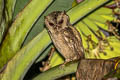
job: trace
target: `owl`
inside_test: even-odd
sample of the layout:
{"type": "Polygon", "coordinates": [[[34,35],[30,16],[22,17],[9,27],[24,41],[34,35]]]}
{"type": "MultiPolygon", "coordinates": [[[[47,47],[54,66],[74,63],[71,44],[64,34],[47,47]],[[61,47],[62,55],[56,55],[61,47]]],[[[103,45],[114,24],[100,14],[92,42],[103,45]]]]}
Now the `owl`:
{"type": "Polygon", "coordinates": [[[67,62],[80,59],[84,58],[84,49],[82,44],[82,40],[80,34],[77,30],[77,29],[73,27],[70,23],[70,21],[69,17],[66,13],[65,11],[55,11],[49,14],[47,15],[49,16],[45,16],[45,22],[46,28],[50,36],[52,41],[53,41],[53,43],[60,54],[65,58],[65,62],[67,62]]]}

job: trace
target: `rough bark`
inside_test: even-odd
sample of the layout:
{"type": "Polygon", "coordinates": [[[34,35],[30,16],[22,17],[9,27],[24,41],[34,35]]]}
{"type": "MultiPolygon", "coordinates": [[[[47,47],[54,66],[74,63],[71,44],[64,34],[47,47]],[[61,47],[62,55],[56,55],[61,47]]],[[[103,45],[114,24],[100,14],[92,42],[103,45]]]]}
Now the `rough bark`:
{"type": "MultiPolygon", "coordinates": [[[[115,59],[118,59],[116,58],[113,59],[105,60],[100,59],[96,60],[97,59],[93,59],[89,60],[91,59],[86,59],[80,60],[80,62],[78,66],[77,73],[76,71],[76,76],[77,80],[118,80],[115,78],[111,78],[103,79],[104,75],[108,74],[110,72],[115,69],[115,59]]],[[[119,67],[119,64],[118,65],[119,67]]]]}

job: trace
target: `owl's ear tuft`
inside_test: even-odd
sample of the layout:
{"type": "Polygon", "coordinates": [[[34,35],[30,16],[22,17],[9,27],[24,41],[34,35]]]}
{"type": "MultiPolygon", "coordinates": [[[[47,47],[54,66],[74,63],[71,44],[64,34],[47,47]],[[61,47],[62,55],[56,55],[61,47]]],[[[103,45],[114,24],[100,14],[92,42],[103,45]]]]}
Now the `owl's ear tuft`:
{"type": "Polygon", "coordinates": [[[44,19],[48,18],[46,17],[48,16],[44,16],[44,19]]]}
{"type": "Polygon", "coordinates": [[[66,14],[66,11],[64,9],[63,14],[66,14]]]}

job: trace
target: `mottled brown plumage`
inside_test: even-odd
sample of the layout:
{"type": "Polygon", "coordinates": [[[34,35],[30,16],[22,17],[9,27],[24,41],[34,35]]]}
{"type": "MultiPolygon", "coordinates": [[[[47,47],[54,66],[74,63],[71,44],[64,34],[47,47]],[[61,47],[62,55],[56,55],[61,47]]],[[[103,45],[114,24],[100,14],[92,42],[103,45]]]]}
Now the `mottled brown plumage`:
{"type": "Polygon", "coordinates": [[[69,17],[65,12],[60,11],[56,11],[49,14],[49,15],[45,17],[45,21],[46,27],[52,40],[54,44],[57,49],[65,59],[66,63],[67,62],[78,59],[84,58],[84,51],[82,43],[82,40],[79,32],[70,24],[69,17]]]}

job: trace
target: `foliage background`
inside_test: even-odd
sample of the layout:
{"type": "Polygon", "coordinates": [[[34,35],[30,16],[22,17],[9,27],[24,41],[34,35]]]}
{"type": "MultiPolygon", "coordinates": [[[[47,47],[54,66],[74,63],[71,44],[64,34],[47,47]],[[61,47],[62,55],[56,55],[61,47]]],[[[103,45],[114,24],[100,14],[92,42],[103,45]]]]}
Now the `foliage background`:
{"type": "MultiPolygon", "coordinates": [[[[25,44],[38,34],[38,33],[42,31],[44,27],[44,16],[45,16],[51,12],[59,10],[60,11],[64,11],[65,10],[66,11],[70,9],[71,7],[72,9],[72,4],[73,0],[55,0],[45,12],[42,16],[40,16],[36,23],[35,22],[34,26],[29,33],[29,34],[26,39],[24,43],[25,44]]],[[[14,14],[14,18],[17,14],[17,12],[18,14],[20,10],[21,11],[24,7],[30,0],[24,0],[26,1],[21,0],[17,0],[14,14]]]]}
{"type": "MultiPolygon", "coordinates": [[[[46,31],[45,29],[44,31],[44,17],[53,11],[57,11],[57,10],[61,11],[65,10],[70,17],[72,19],[70,20],[74,19],[75,16],[76,18],[75,13],[78,17],[82,18],[81,21],[79,19],[76,23],[77,18],[76,20],[71,22],[76,24],[74,24],[79,31],[81,35],[83,40],[83,44],[86,49],[87,47],[87,38],[85,35],[90,36],[88,35],[92,35],[92,39],[95,44],[95,48],[91,42],[90,45],[90,49],[89,47],[90,53],[94,53],[92,55],[86,55],[86,58],[96,58],[96,56],[94,56],[94,54],[99,53],[99,49],[97,48],[99,43],[99,39],[96,38],[95,34],[99,34],[96,32],[100,29],[97,27],[100,27],[104,29],[104,30],[108,30],[108,26],[106,25],[106,21],[108,20],[110,21],[115,20],[115,16],[113,16],[112,10],[109,9],[99,8],[98,9],[99,5],[102,5],[107,2],[112,1],[110,0],[101,0],[101,4],[100,2],[95,4],[91,4],[98,1],[96,0],[95,0],[89,4],[89,6],[93,6],[93,11],[87,7],[82,11],[82,7],[83,6],[86,4],[86,5],[91,2],[88,0],[84,0],[87,1],[80,4],[76,5],[78,4],[74,1],[73,3],[73,0],[53,0],[53,3],[49,5],[47,9],[42,14],[42,16],[39,16],[39,17],[35,23],[33,21],[33,25],[27,36],[22,44],[22,46],[18,45],[20,48],[20,49],[16,54],[8,63],[7,67],[0,75],[1,80],[15,80],[19,79],[19,80],[23,79],[26,80],[30,78],[30,79],[35,80],[41,80],[45,79],[46,80],[55,79],[63,76],[68,74],[75,73],[76,71],[77,66],[78,62],[71,62],[67,64],[64,68],[60,70],[58,65],[57,67],[56,65],[63,63],[64,60],[63,59],[59,54],[59,52],[55,51],[55,53],[50,63],[50,67],[54,67],[47,71],[42,73],[39,70],[40,66],[41,68],[41,63],[43,59],[46,59],[46,57],[49,52],[51,47],[53,47],[53,44],[51,44],[50,39],[46,31]],[[72,9],[72,5],[76,7],[73,10],[72,9]],[[24,77],[27,72],[28,71],[28,73],[25,78],[24,77]],[[105,10],[106,10],[106,12],[102,12],[105,10]],[[79,9],[80,6],[81,8],[81,9],[79,9]],[[89,13],[88,15],[85,14],[89,13]],[[79,6],[78,9],[77,6],[78,6],[79,6]],[[91,15],[90,13],[88,12],[91,12],[91,15]],[[37,57],[37,61],[36,59],[37,57]],[[32,64],[32,68],[31,66],[32,64]],[[27,69],[26,67],[27,65],[27,69]],[[23,73],[22,71],[23,69],[23,73]]],[[[115,50],[113,51],[109,50],[110,46],[103,42],[103,46],[105,46],[105,48],[104,50],[107,54],[107,56],[103,54],[100,54],[100,58],[98,55],[97,58],[107,59],[113,57],[119,56],[120,53],[118,51],[120,47],[119,46],[120,41],[114,36],[109,36],[111,37],[107,37],[107,39],[115,50]]],[[[13,14],[13,18],[11,22],[15,22],[14,20],[19,18],[21,16],[19,12],[22,12],[28,7],[29,3],[33,2],[33,0],[16,0],[16,1],[15,10],[13,14]]],[[[5,46],[2,46],[2,44],[0,50],[3,55],[5,50],[5,52],[9,49],[14,50],[14,48],[15,46],[10,47],[8,46],[4,48],[1,48],[5,46]]],[[[3,41],[3,45],[7,45],[11,43],[11,37],[5,37],[6,41],[7,42],[3,41]],[[8,39],[8,43],[7,41],[8,39]]],[[[18,29],[18,33],[19,32],[19,28],[17,28],[10,31],[13,32],[18,29]]],[[[101,33],[103,38],[105,38],[105,36],[100,30],[100,34],[101,33]]],[[[32,19],[31,18],[31,16],[29,16],[28,20],[32,19]]],[[[8,54],[7,56],[11,55],[8,50],[8,54]]],[[[34,9],[36,10],[39,8],[37,7],[34,9]]],[[[15,38],[17,38],[16,36],[20,37],[18,36],[20,35],[16,35],[15,38]]],[[[0,60],[2,60],[1,65],[3,60],[1,58],[0,60]]],[[[18,43],[13,42],[13,43],[17,44],[18,43]]],[[[42,5],[38,5],[36,6],[40,6],[42,5]]],[[[5,0],[8,1],[9,3],[9,0],[5,0]]],[[[43,2],[43,0],[40,1],[43,2]]],[[[29,12],[32,13],[32,12],[33,11],[29,12]]],[[[9,30],[8,33],[10,32],[9,30]]],[[[14,37],[13,39],[14,42],[14,37]]],[[[2,1],[4,0],[0,0],[2,1]]],[[[49,1],[51,0],[47,0],[49,1]]]]}

